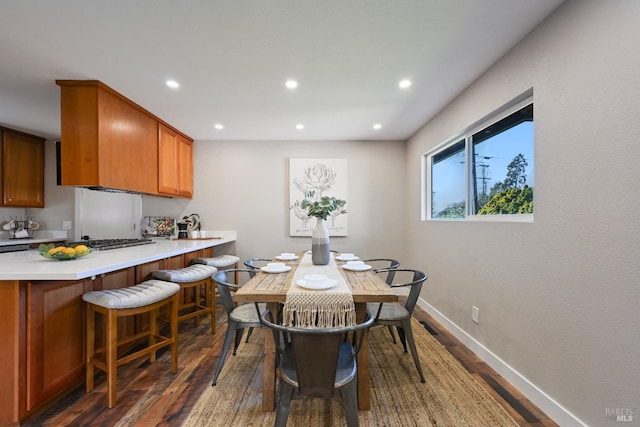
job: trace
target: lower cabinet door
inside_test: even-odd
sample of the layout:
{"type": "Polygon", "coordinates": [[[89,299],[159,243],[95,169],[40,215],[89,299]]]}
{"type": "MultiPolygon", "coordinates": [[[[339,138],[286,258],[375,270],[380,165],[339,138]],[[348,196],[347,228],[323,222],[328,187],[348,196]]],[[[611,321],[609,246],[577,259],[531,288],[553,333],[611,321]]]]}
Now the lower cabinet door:
{"type": "Polygon", "coordinates": [[[209,258],[213,256],[213,249],[211,248],[204,248],[206,249],[201,249],[184,254],[185,260],[185,265],[190,265],[191,261],[196,258],[209,258]]]}
{"type": "Polygon", "coordinates": [[[135,266],[135,280],[138,284],[148,280],[152,279],[152,272],[158,270],[164,269],[165,264],[163,259],[142,264],[135,266]]]}
{"type": "Polygon", "coordinates": [[[92,280],[85,279],[76,281],[41,281],[27,284],[27,349],[26,353],[27,381],[27,411],[48,400],[83,380],[84,373],[85,352],[84,347],[84,323],[82,294],[92,289],[92,280]]]}

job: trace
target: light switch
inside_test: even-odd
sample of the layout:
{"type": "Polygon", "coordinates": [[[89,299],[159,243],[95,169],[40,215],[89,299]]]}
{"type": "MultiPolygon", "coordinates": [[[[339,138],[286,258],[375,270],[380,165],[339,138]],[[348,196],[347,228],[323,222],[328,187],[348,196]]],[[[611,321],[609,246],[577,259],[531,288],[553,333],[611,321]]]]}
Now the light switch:
{"type": "Polygon", "coordinates": [[[63,221],[63,229],[66,230],[71,230],[72,228],[72,221],[63,221]]]}

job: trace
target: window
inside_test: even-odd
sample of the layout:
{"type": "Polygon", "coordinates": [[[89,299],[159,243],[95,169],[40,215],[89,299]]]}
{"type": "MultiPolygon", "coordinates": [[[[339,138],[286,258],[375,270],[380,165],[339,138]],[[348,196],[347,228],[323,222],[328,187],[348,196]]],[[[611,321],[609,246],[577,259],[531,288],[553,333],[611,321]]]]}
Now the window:
{"type": "Polygon", "coordinates": [[[434,155],[431,161],[432,169],[431,214],[433,218],[464,218],[466,210],[465,180],[466,174],[466,147],[464,139],[457,142],[434,155]]]}
{"type": "Polygon", "coordinates": [[[461,135],[444,143],[424,156],[425,187],[423,219],[525,220],[532,220],[534,179],[533,168],[533,109],[532,94],[528,93],[525,98],[518,100],[470,128],[461,135]]]}

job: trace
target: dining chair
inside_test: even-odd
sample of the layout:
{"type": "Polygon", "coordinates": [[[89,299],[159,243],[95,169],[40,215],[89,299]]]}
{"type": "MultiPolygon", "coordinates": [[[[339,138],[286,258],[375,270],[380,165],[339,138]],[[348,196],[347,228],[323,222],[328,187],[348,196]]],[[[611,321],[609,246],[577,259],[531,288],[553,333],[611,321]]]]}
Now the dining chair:
{"type": "MultiPolygon", "coordinates": [[[[387,285],[391,285],[395,276],[395,269],[399,268],[400,262],[394,259],[384,258],[370,258],[372,259],[363,260],[366,264],[371,265],[373,269],[376,273],[384,269],[386,270],[386,274],[385,281],[387,285]]],[[[393,330],[393,326],[389,325],[387,328],[391,336],[393,343],[397,344],[396,338],[393,330]]]]}
{"type": "Polygon", "coordinates": [[[279,396],[274,427],[286,427],[292,397],[296,390],[301,397],[316,397],[330,399],[338,389],[341,393],[347,427],[359,427],[357,401],[357,372],[356,355],[362,345],[364,333],[359,333],[356,345],[345,339],[346,334],[363,330],[370,327],[377,318],[370,314],[364,322],[349,327],[313,328],[290,327],[275,323],[271,312],[263,309],[256,304],[256,310],[261,313],[260,318],[261,323],[272,330],[278,351],[280,379],[279,388],[279,396]],[[280,335],[288,339],[281,340],[280,335]]]}
{"type": "Polygon", "coordinates": [[[400,268],[400,262],[394,259],[382,258],[373,258],[371,259],[363,260],[366,264],[371,265],[374,271],[377,272],[381,270],[386,270],[386,274],[385,281],[388,285],[392,284],[395,274],[395,269],[400,268]]]}
{"type": "MultiPolygon", "coordinates": [[[[380,313],[374,325],[383,325],[396,328],[406,354],[408,344],[422,383],[425,383],[425,379],[417,352],[411,326],[411,317],[421,291],[422,286],[427,278],[426,274],[420,271],[411,269],[394,269],[395,279],[400,278],[399,284],[397,279],[396,283],[387,285],[395,289],[409,287],[409,293],[404,303],[398,302],[384,304],[380,310],[380,303],[367,303],[367,310],[369,313],[378,312],[380,313]]],[[[377,270],[377,274],[388,274],[387,269],[377,270]]]]}
{"type": "MultiPolygon", "coordinates": [[[[248,270],[252,270],[249,272],[249,276],[253,278],[260,269],[262,267],[273,261],[272,259],[266,258],[250,258],[246,260],[245,259],[244,264],[248,270]]],[[[253,332],[253,328],[250,327],[247,332],[247,335],[245,341],[247,344],[253,332]]]]}
{"type": "Polygon", "coordinates": [[[248,274],[252,277],[254,277],[256,273],[260,268],[273,261],[272,259],[266,258],[250,258],[244,261],[244,263],[245,267],[249,270],[253,270],[248,274]]]}
{"type": "MultiPolygon", "coordinates": [[[[212,381],[212,386],[216,385],[218,377],[224,364],[232,342],[234,342],[234,346],[232,354],[236,355],[237,349],[241,341],[243,332],[245,328],[257,328],[262,327],[259,317],[253,304],[243,304],[237,305],[233,296],[238,289],[251,278],[251,274],[254,270],[244,269],[231,269],[220,271],[214,274],[213,278],[220,295],[228,320],[223,346],[212,381]],[[238,281],[235,284],[227,279],[238,277],[238,281]]],[[[265,304],[260,305],[266,308],[265,304]]]]}

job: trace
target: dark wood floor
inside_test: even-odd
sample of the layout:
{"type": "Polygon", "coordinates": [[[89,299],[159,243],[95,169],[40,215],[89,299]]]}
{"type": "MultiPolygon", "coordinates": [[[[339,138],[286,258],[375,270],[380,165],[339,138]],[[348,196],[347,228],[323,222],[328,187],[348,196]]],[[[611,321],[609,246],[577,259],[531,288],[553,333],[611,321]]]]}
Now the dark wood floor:
{"type": "MultiPolygon", "coordinates": [[[[209,387],[221,347],[225,328],[226,315],[219,303],[217,313],[217,333],[211,336],[208,320],[196,328],[190,321],[180,325],[180,369],[177,375],[170,374],[169,352],[163,349],[156,363],[150,364],[144,360],[135,361],[118,368],[118,405],[112,409],[106,409],[106,386],[104,374],[100,373],[96,378],[96,388],[92,393],[86,394],[82,385],[45,411],[27,422],[25,426],[113,426],[117,425],[140,426],[179,426],[186,418],[205,387],[209,387]]],[[[555,426],[556,424],[448,332],[423,310],[416,308],[414,315],[417,320],[426,322],[428,330],[437,333],[434,337],[446,347],[450,352],[493,396],[512,416],[521,426],[555,426]]]]}

